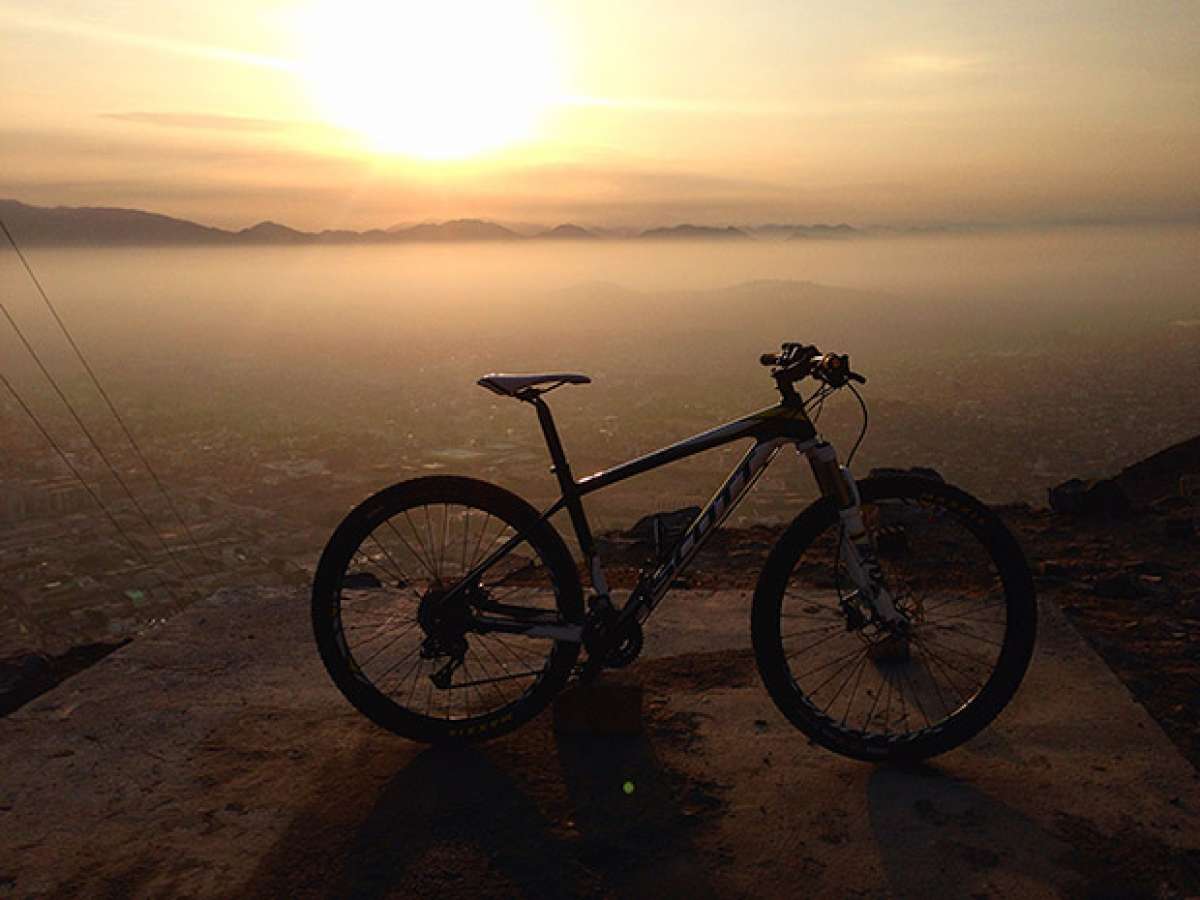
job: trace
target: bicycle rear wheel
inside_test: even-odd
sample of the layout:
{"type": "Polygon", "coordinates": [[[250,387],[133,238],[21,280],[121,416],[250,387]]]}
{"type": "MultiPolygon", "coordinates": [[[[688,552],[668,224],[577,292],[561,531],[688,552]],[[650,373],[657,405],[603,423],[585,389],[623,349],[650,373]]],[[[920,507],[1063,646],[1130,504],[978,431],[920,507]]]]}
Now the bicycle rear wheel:
{"type": "Polygon", "coordinates": [[[583,618],[582,594],[573,559],[558,533],[521,499],[496,485],[461,477],[430,477],[405,482],[379,492],[354,509],[334,532],[320,560],[312,594],[312,622],[320,655],[336,686],[359,711],[381,726],[410,739],[426,742],[488,738],[512,730],[541,711],[568,679],[580,644],[472,629],[470,619],[482,610],[492,618],[581,625],[583,618]],[[518,533],[526,537],[484,573],[479,582],[444,602],[443,598],[472,568],[518,533]]]}
{"type": "Polygon", "coordinates": [[[1036,604],[1031,576],[1022,553],[1009,531],[987,507],[956,488],[934,481],[908,477],[886,477],[859,482],[864,518],[878,556],[884,581],[909,624],[904,638],[871,624],[869,609],[859,603],[837,552],[841,522],[832,503],[820,501],[796,519],[772,551],[757,586],[752,613],[752,635],[759,671],[774,702],[793,724],[826,748],[862,760],[914,760],[942,753],[965,742],[989,724],[1012,698],[1031,659],[1036,629],[1036,604]]]}

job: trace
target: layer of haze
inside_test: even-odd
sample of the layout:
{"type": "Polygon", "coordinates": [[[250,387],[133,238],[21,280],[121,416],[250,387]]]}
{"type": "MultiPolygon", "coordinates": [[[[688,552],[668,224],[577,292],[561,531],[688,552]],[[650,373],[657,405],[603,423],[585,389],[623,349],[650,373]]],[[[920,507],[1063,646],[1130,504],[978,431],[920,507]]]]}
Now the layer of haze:
{"type": "MultiPolygon", "coordinates": [[[[578,473],[606,466],[774,402],[772,386],[756,356],[790,338],[848,353],[868,376],[873,428],[856,465],[931,465],[990,500],[1043,499],[1045,487],[1069,476],[1104,474],[1200,430],[1194,373],[1200,369],[1200,313],[1194,281],[1200,231],[1177,229],[1081,229],[1008,236],[889,239],[740,245],[635,243],[83,251],[31,249],[31,263],[159,460],[175,460],[171,482],[180,490],[217,472],[243,504],[276,459],[316,459],[337,477],[321,476],[282,496],[323,528],[368,491],[411,474],[440,469],[475,472],[544,499],[551,491],[535,420],[524,405],[494,397],[472,383],[488,371],[584,371],[596,382],[553,395],[578,473]],[[230,455],[221,462],[198,449],[224,441],[230,455]]],[[[0,257],[6,303],[96,423],[105,417],[10,253],[0,257]]],[[[705,499],[733,460],[719,452],[614,492],[619,515],[705,499]]],[[[0,357],[9,376],[75,447],[79,437],[10,334],[0,335],[0,357]]],[[[793,513],[810,480],[790,463],[758,491],[774,517],[793,513]]],[[[821,424],[846,452],[858,431],[859,413],[851,397],[831,404],[821,424]]],[[[20,445],[49,453],[10,405],[20,445]]]]}
{"type": "Polygon", "coordinates": [[[641,226],[679,222],[846,221],[854,223],[1132,221],[1194,220],[1200,205],[1200,68],[1196,65],[1200,4],[1169,2],[888,3],[866,0],[829,5],[785,0],[697,3],[525,2],[508,4],[221,0],[202,5],[144,0],[104,5],[71,0],[0,1],[1,161],[5,194],[37,205],[129,205],[239,228],[267,218],[306,228],[387,226],[399,221],[478,216],[514,221],[641,226]]]}

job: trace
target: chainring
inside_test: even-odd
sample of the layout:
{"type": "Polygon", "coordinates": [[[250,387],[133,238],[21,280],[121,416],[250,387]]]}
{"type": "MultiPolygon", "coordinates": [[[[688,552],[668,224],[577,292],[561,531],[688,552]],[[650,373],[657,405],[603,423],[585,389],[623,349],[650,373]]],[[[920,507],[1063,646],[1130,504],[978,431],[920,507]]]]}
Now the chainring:
{"type": "Polygon", "coordinates": [[[608,653],[603,659],[603,668],[614,669],[624,668],[637,659],[644,645],[644,634],[640,623],[633,618],[627,626],[621,639],[608,653]]]}

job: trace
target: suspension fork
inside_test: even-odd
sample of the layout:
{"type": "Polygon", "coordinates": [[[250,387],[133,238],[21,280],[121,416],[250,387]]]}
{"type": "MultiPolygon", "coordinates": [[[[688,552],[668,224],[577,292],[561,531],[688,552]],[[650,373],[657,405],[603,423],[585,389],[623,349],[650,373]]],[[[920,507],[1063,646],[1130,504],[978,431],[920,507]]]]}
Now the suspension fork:
{"type": "Polygon", "coordinates": [[[821,441],[802,451],[807,459],[823,496],[836,505],[840,521],[838,554],[858,592],[884,623],[897,625],[908,621],[897,610],[890,592],[887,588],[874,548],[863,520],[860,495],[855,481],[848,468],[839,464],[835,448],[827,442],[821,441]]]}

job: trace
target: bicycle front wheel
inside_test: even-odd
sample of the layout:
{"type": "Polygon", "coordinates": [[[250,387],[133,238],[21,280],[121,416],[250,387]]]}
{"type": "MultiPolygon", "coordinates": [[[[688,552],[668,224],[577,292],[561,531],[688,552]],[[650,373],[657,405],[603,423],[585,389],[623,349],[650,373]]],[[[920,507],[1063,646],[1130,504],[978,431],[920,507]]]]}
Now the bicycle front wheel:
{"type": "Polygon", "coordinates": [[[312,597],[312,622],[321,657],[336,686],[356,708],[380,726],[414,740],[426,742],[490,738],[514,729],[541,711],[567,680],[580,649],[577,643],[478,629],[474,624],[481,615],[497,620],[554,625],[583,623],[582,592],[572,557],[558,533],[519,497],[493,484],[462,477],[429,477],[405,482],[381,491],[354,509],[334,532],[319,562],[312,597]],[[472,569],[517,534],[525,537],[465,590],[450,592],[472,569]]]}
{"type": "Polygon", "coordinates": [[[841,524],[832,502],[820,501],[796,519],[772,551],[757,586],[752,613],[752,637],[761,676],[774,702],[791,722],[818,743],[843,755],[865,760],[915,760],[942,753],[967,741],[990,723],[1013,697],[1031,659],[1036,629],[1036,605],[1032,577],[1016,541],[994,512],[962,491],[939,482],[911,477],[883,477],[859,482],[864,520],[878,556],[884,582],[909,626],[903,636],[872,623],[869,609],[859,600],[838,555],[841,524]]]}

